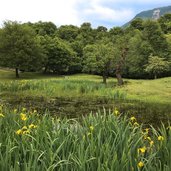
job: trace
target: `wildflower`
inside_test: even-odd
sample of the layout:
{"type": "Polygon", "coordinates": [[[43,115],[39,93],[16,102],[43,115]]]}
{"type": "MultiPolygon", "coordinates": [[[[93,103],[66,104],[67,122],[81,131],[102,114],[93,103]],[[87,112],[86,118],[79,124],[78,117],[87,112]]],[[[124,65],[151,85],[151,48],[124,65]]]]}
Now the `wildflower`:
{"type": "Polygon", "coordinates": [[[0,117],[6,117],[1,113],[0,113],[0,117]]]}
{"type": "Polygon", "coordinates": [[[23,134],[29,134],[30,132],[27,127],[28,126],[23,126],[22,128],[16,131],[17,136],[18,135],[23,135],[21,134],[25,135],[23,134]]]}
{"type": "Polygon", "coordinates": [[[132,122],[136,121],[136,119],[133,115],[130,119],[132,122]]]}
{"type": "Polygon", "coordinates": [[[17,109],[14,109],[14,113],[18,112],[17,111],[17,109]]]}
{"type": "Polygon", "coordinates": [[[26,108],[22,108],[22,111],[25,112],[26,110],[26,108]]]}
{"type": "Polygon", "coordinates": [[[158,141],[163,141],[164,139],[164,137],[162,136],[158,136],[158,141]]]}
{"type": "Polygon", "coordinates": [[[139,125],[138,122],[135,122],[133,125],[136,127],[140,126],[139,125]]]}
{"type": "Polygon", "coordinates": [[[144,134],[144,140],[148,139],[147,138],[146,134],[145,136],[144,134]]]}
{"type": "Polygon", "coordinates": [[[23,126],[22,129],[23,130],[27,130],[27,126],[23,126]]]}
{"type": "Polygon", "coordinates": [[[145,146],[143,147],[138,149],[138,153],[140,153],[144,154],[146,151],[146,147],[145,146]]]}
{"type": "Polygon", "coordinates": [[[33,124],[30,124],[29,127],[30,129],[35,128],[37,128],[37,126],[33,124]]]}
{"type": "Polygon", "coordinates": [[[145,130],[145,134],[146,132],[148,135],[149,131],[149,128],[146,128],[145,130]]]}
{"type": "Polygon", "coordinates": [[[25,131],[24,130],[22,134],[29,134],[31,132],[28,130],[25,131]]]}
{"type": "Polygon", "coordinates": [[[141,168],[145,165],[144,164],[141,160],[138,164],[138,167],[141,168]]]}
{"type": "Polygon", "coordinates": [[[118,116],[119,115],[119,111],[115,108],[113,113],[114,113],[115,116],[118,116]]]}
{"type": "Polygon", "coordinates": [[[148,135],[147,140],[151,141],[151,139],[148,135]]]}
{"type": "Polygon", "coordinates": [[[26,114],[21,113],[20,116],[21,120],[25,121],[26,119],[27,121],[27,117],[26,114]]]}
{"type": "Polygon", "coordinates": [[[33,113],[37,113],[37,110],[34,110],[33,113]]]}
{"type": "Polygon", "coordinates": [[[169,126],[168,125],[167,130],[171,130],[171,126],[169,126]]]}
{"type": "Polygon", "coordinates": [[[151,141],[151,138],[149,137],[147,132],[143,133],[145,132],[142,132],[144,139],[144,140],[148,140],[151,141]]]}
{"type": "Polygon", "coordinates": [[[17,136],[18,135],[21,135],[23,131],[20,129],[16,131],[17,136]]]}
{"type": "Polygon", "coordinates": [[[150,147],[153,146],[154,142],[155,141],[150,141],[150,147]]]}
{"type": "Polygon", "coordinates": [[[92,126],[90,126],[90,131],[93,131],[94,129],[94,127],[92,126]]]}

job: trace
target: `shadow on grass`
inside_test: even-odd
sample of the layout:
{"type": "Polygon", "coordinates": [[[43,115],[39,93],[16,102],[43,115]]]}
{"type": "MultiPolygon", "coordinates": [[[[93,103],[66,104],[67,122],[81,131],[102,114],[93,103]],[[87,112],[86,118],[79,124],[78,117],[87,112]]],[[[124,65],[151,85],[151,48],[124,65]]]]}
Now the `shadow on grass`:
{"type": "Polygon", "coordinates": [[[151,103],[147,103],[139,101],[117,100],[111,100],[107,98],[80,98],[82,97],[76,98],[65,98],[61,97],[59,98],[57,97],[53,99],[49,100],[46,99],[42,97],[36,97],[32,98],[30,97],[20,98],[12,97],[8,102],[9,105],[13,108],[18,108],[25,107],[28,109],[37,109],[40,113],[44,113],[44,111],[48,110],[54,116],[66,117],[71,118],[78,118],[83,115],[87,115],[92,112],[95,113],[100,110],[102,112],[104,108],[108,110],[108,109],[113,110],[116,108],[122,113],[128,115],[129,117],[134,116],[136,117],[139,123],[143,123],[148,125],[150,124],[156,127],[160,126],[161,122],[167,124],[169,120],[170,122],[171,120],[171,106],[168,104],[151,103]]]}

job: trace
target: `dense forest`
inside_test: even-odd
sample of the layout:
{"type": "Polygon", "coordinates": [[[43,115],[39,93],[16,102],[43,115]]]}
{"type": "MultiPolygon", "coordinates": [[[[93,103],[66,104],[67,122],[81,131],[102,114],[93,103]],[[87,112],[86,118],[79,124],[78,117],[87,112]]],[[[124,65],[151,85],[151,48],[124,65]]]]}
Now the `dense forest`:
{"type": "Polygon", "coordinates": [[[72,25],[63,25],[58,27],[52,22],[23,23],[8,21],[4,22],[3,26],[0,30],[0,67],[16,68],[16,77],[19,77],[19,71],[40,71],[45,73],[64,74],[87,73],[98,74],[103,77],[103,82],[106,83],[107,76],[116,76],[119,85],[123,84],[122,77],[141,79],[159,78],[157,77],[171,76],[171,67],[170,63],[171,59],[171,14],[166,14],[158,20],[144,20],[137,18],[131,22],[129,26],[125,28],[119,27],[114,27],[108,30],[105,26],[100,26],[96,28],[92,28],[91,23],[84,23],[79,27],[72,25]]]}

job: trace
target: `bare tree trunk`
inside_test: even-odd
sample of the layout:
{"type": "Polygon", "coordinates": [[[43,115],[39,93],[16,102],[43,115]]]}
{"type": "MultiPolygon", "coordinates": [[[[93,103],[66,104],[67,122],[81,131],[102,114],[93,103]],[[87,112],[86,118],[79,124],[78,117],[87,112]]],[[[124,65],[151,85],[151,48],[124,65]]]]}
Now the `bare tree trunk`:
{"type": "Polygon", "coordinates": [[[117,66],[116,68],[116,72],[115,72],[117,80],[118,80],[118,85],[120,86],[124,84],[124,82],[122,78],[121,73],[120,66],[117,66]]]}
{"type": "Polygon", "coordinates": [[[16,78],[19,78],[19,69],[17,67],[15,70],[16,74],[16,78]]]}
{"type": "Polygon", "coordinates": [[[123,80],[120,72],[116,72],[116,76],[118,83],[119,87],[120,86],[124,84],[124,81],[123,80]]]}
{"type": "Polygon", "coordinates": [[[119,62],[116,66],[116,72],[115,73],[118,81],[118,85],[120,86],[124,84],[124,82],[121,75],[122,73],[123,68],[126,58],[128,50],[128,48],[123,48],[120,61],[119,62]]]}
{"type": "Polygon", "coordinates": [[[103,83],[106,84],[107,83],[106,80],[107,78],[105,74],[103,74],[103,83]]]}

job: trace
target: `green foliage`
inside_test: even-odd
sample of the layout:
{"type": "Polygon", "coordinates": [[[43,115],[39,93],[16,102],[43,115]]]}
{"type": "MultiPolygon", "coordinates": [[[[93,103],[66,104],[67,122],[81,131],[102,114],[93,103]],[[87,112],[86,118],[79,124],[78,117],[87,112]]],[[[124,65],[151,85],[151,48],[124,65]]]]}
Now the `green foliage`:
{"type": "Polygon", "coordinates": [[[123,36],[124,32],[124,30],[120,27],[114,27],[109,30],[109,35],[108,35],[112,42],[115,43],[117,39],[121,36],[123,36]]]}
{"type": "Polygon", "coordinates": [[[76,37],[78,36],[79,28],[75,26],[71,25],[64,25],[58,28],[56,33],[58,37],[59,36],[62,40],[63,39],[67,41],[71,42],[75,41],[76,37]]]}
{"type": "Polygon", "coordinates": [[[79,35],[77,36],[77,40],[80,41],[84,48],[87,44],[93,44],[95,42],[94,37],[94,35],[92,27],[91,28],[91,23],[83,23],[80,28],[79,31],[79,35]]]}
{"type": "Polygon", "coordinates": [[[131,118],[123,117],[117,109],[106,111],[105,109],[103,113],[90,114],[88,117],[82,117],[81,121],[74,119],[69,119],[53,118],[47,113],[40,113],[36,110],[23,108],[11,110],[4,106],[0,106],[0,128],[1,132],[0,141],[0,168],[3,170],[16,170],[20,171],[25,170],[57,170],[61,171],[78,170],[98,170],[102,171],[111,170],[120,170],[124,171],[133,170],[137,171],[142,170],[146,171],[153,170],[163,171],[164,167],[166,171],[171,169],[170,160],[171,151],[170,140],[170,127],[167,128],[164,126],[158,131],[152,127],[145,127],[145,125],[139,125],[136,118],[132,116],[131,118]]]}
{"type": "Polygon", "coordinates": [[[32,23],[26,23],[26,25],[28,25],[32,27],[38,35],[42,35],[43,36],[47,35],[52,36],[54,35],[57,29],[56,25],[54,23],[50,22],[46,22],[38,21],[40,22],[32,23]]]}
{"type": "Polygon", "coordinates": [[[171,33],[171,14],[166,14],[159,19],[159,23],[162,29],[165,34],[171,33]]]}
{"type": "Polygon", "coordinates": [[[169,54],[168,44],[166,39],[164,35],[158,22],[156,21],[151,21],[149,20],[144,23],[144,27],[143,34],[145,39],[149,42],[152,47],[154,51],[154,55],[157,55],[162,56],[168,58],[169,54]]]}
{"type": "Polygon", "coordinates": [[[76,55],[74,51],[72,49],[68,43],[61,39],[56,37],[54,38],[47,36],[43,36],[45,37],[40,37],[41,43],[45,51],[47,59],[44,65],[45,67],[45,72],[49,71],[50,72],[61,74],[66,72],[68,71],[70,66],[74,65],[75,59],[76,59],[76,55]]]}
{"type": "Polygon", "coordinates": [[[100,43],[92,45],[87,45],[84,49],[83,53],[84,55],[84,71],[91,72],[102,73],[103,77],[103,82],[106,83],[106,78],[108,74],[112,68],[113,66],[112,64],[114,60],[115,55],[117,50],[114,48],[113,44],[106,43],[104,42],[100,42],[100,43]]]}
{"type": "Polygon", "coordinates": [[[143,24],[143,19],[139,18],[134,19],[132,22],[131,20],[130,26],[134,28],[134,29],[143,30],[144,29],[143,24]]]}
{"type": "Polygon", "coordinates": [[[149,59],[148,64],[146,66],[145,71],[154,75],[154,78],[157,78],[159,74],[160,75],[162,73],[169,71],[170,67],[170,62],[166,61],[164,61],[166,60],[162,58],[157,56],[150,56],[149,59]]]}
{"type": "Polygon", "coordinates": [[[16,68],[24,70],[33,71],[38,69],[41,68],[43,60],[44,60],[43,50],[40,45],[40,43],[36,36],[34,32],[30,27],[26,25],[22,25],[16,22],[12,22],[10,21],[4,23],[4,26],[0,33],[0,62],[1,60],[3,66],[9,67],[12,68],[16,68]]]}
{"type": "Polygon", "coordinates": [[[108,36],[108,31],[106,27],[102,26],[98,26],[97,29],[94,30],[95,38],[96,41],[98,41],[103,39],[108,36]]]}
{"type": "Polygon", "coordinates": [[[129,49],[128,56],[125,63],[125,71],[124,76],[126,74],[127,77],[135,78],[139,78],[139,77],[143,78],[147,77],[147,75],[145,71],[143,66],[148,63],[148,57],[152,52],[153,54],[153,50],[151,46],[148,42],[149,41],[143,40],[143,33],[138,30],[134,30],[132,36],[129,41],[129,49]]]}
{"type": "MultiPolygon", "coordinates": [[[[1,66],[5,66],[11,68],[16,68],[16,74],[20,69],[29,71],[44,70],[44,72],[51,72],[59,74],[71,74],[85,72],[97,73],[103,76],[105,82],[107,75],[113,76],[116,75],[119,85],[123,84],[122,76],[129,78],[151,78],[145,71],[144,66],[148,63],[148,59],[151,54],[162,57],[169,61],[171,60],[171,46],[169,33],[170,14],[161,17],[160,21],[154,21],[150,20],[144,21],[142,19],[138,18],[132,21],[130,26],[124,29],[120,27],[114,27],[109,30],[103,26],[99,26],[96,28],[92,28],[91,23],[84,23],[79,27],[71,25],[63,25],[58,28],[51,22],[43,22],[19,24],[20,23],[11,23],[11,27],[16,24],[18,30],[12,35],[12,31],[10,29],[8,36],[3,35],[8,33],[5,25],[1,30],[0,28],[0,39],[2,40],[0,43],[0,55],[2,60],[0,60],[1,66]],[[14,65],[16,59],[18,60],[16,65],[14,65]],[[163,34],[163,31],[168,34],[163,34]],[[14,43],[17,48],[14,48],[14,43]],[[11,40],[15,35],[16,37],[11,40]]],[[[169,71],[162,74],[162,76],[170,76],[171,72],[171,68],[169,71]]],[[[6,25],[10,25],[10,23],[6,23],[6,25]]]]}

